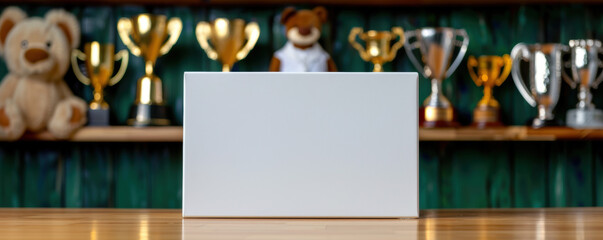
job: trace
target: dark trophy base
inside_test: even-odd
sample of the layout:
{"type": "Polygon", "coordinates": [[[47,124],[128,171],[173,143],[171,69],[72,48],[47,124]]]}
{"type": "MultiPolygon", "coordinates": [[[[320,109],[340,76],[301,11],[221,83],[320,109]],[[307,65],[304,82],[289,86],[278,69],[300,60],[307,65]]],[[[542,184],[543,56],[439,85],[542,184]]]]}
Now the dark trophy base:
{"type": "Polygon", "coordinates": [[[456,110],[455,112],[453,108],[452,110],[452,119],[450,120],[438,120],[432,121],[426,120],[425,113],[425,107],[421,107],[419,110],[419,125],[420,127],[429,128],[450,128],[459,127],[460,125],[456,120],[456,110]]]}
{"type": "Polygon", "coordinates": [[[561,125],[558,121],[554,119],[548,120],[543,120],[536,118],[535,119],[528,121],[527,125],[532,127],[536,129],[546,127],[561,126],[561,125]]]}
{"type": "Polygon", "coordinates": [[[110,112],[109,109],[88,109],[87,114],[88,124],[86,125],[91,126],[110,126],[109,119],[110,112]]]}
{"type": "Polygon", "coordinates": [[[166,126],[170,124],[170,120],[168,118],[168,114],[169,112],[167,107],[162,105],[136,104],[131,107],[129,117],[127,121],[128,125],[137,127],[154,126],[166,126]]]}
{"type": "Polygon", "coordinates": [[[473,122],[471,126],[482,129],[485,128],[500,127],[504,126],[500,120],[499,115],[500,117],[500,109],[492,107],[486,106],[479,106],[474,109],[473,118],[473,122]]]}

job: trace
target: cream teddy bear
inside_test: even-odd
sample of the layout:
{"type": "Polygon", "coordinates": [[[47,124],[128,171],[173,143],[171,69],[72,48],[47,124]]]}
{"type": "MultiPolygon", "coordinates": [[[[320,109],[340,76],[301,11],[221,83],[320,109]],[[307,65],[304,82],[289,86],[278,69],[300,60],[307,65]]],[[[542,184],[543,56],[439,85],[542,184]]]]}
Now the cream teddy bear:
{"type": "Polygon", "coordinates": [[[52,10],[47,13],[44,18],[35,17],[27,18],[26,13],[15,7],[7,7],[0,16],[0,53],[4,56],[9,72],[0,83],[0,140],[14,140],[20,138],[25,130],[36,132],[46,129],[58,139],[66,139],[86,122],[86,104],[82,99],[75,97],[63,79],[69,67],[71,51],[78,46],[80,39],[80,33],[79,24],[73,15],[63,10],[52,10]]]}

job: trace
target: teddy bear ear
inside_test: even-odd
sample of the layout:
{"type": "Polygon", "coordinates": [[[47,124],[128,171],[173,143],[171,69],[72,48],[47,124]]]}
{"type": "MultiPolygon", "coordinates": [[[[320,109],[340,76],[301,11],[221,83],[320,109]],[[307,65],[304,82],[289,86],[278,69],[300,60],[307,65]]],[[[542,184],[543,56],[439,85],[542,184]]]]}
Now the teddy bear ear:
{"type": "Polygon", "coordinates": [[[321,6],[317,6],[312,10],[319,18],[322,23],[323,23],[327,22],[328,18],[327,16],[327,12],[326,8],[325,8],[321,6]]]}
{"type": "Polygon", "coordinates": [[[6,40],[11,30],[15,27],[17,23],[27,18],[27,14],[18,7],[7,7],[0,16],[0,53],[3,53],[6,40]]]}
{"type": "Polygon", "coordinates": [[[293,17],[296,13],[297,12],[295,8],[293,7],[286,7],[281,14],[281,21],[280,19],[281,24],[285,24],[289,18],[293,17]]]}
{"type": "Polygon", "coordinates": [[[59,27],[59,28],[65,35],[69,43],[69,45],[72,49],[78,47],[80,40],[80,30],[79,23],[73,14],[61,9],[57,9],[53,10],[50,10],[45,16],[46,21],[59,27]]]}

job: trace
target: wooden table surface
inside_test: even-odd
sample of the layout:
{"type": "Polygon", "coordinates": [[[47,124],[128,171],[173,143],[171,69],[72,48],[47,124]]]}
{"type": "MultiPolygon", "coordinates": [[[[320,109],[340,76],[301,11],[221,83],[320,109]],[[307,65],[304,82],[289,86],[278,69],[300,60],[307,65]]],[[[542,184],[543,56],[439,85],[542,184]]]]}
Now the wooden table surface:
{"type": "Polygon", "coordinates": [[[384,239],[588,239],[603,238],[603,208],[557,208],[555,209],[482,209],[460,210],[431,210],[421,211],[421,219],[181,219],[181,210],[117,209],[0,209],[0,239],[233,239],[273,239],[277,240],[296,239],[361,239],[365,240],[384,239]]]}

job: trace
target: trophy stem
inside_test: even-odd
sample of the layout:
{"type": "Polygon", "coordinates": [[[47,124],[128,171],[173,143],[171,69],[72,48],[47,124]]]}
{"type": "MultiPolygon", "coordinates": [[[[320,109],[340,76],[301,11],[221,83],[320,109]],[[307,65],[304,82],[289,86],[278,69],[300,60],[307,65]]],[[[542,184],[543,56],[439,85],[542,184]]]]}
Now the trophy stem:
{"type": "Polygon", "coordinates": [[[222,72],[230,72],[231,68],[232,67],[228,64],[223,64],[222,68],[222,72]]]}
{"type": "Polygon", "coordinates": [[[589,87],[581,86],[580,85],[580,89],[578,93],[578,99],[579,101],[577,105],[577,108],[582,109],[589,109],[594,108],[594,105],[592,103],[592,95],[590,92],[590,91],[589,87]]]}
{"type": "Polygon", "coordinates": [[[441,83],[442,82],[437,79],[431,79],[431,89],[432,95],[436,94],[440,94],[439,93],[442,86],[441,83]]]}
{"type": "Polygon", "coordinates": [[[147,60],[145,63],[145,74],[148,75],[153,75],[154,69],[154,62],[150,60],[147,60]]]}
{"type": "Polygon", "coordinates": [[[489,86],[484,86],[484,90],[483,93],[484,95],[482,99],[486,100],[491,98],[492,96],[492,88],[489,86]]]}
{"type": "Polygon", "coordinates": [[[424,127],[454,127],[459,125],[455,120],[454,114],[454,110],[451,105],[450,101],[441,93],[441,80],[435,79],[431,79],[432,87],[432,91],[429,97],[423,103],[424,107],[420,108],[420,125],[424,127]]]}
{"type": "Polygon", "coordinates": [[[109,105],[105,102],[104,97],[102,91],[99,91],[101,92],[95,90],[93,93],[93,99],[89,105],[89,108],[92,109],[108,109],[109,105]]]}
{"type": "Polygon", "coordinates": [[[554,119],[554,114],[553,116],[552,110],[547,107],[543,105],[539,105],[538,108],[538,119],[543,120],[550,120],[554,119]]]}
{"type": "Polygon", "coordinates": [[[475,108],[473,112],[473,121],[472,126],[479,128],[483,128],[503,126],[499,116],[500,114],[499,103],[493,98],[492,91],[492,87],[488,85],[484,85],[484,95],[475,108]]]}
{"type": "Polygon", "coordinates": [[[540,128],[550,126],[559,126],[560,124],[554,118],[554,116],[550,107],[542,105],[538,105],[538,116],[534,119],[531,122],[531,126],[534,128],[540,128]]]}
{"type": "Polygon", "coordinates": [[[441,93],[442,85],[442,81],[438,80],[440,79],[431,79],[431,93],[424,103],[424,106],[441,107],[450,107],[450,103],[448,99],[441,93]]]}
{"type": "Polygon", "coordinates": [[[383,68],[382,63],[375,62],[374,65],[373,73],[374,72],[383,72],[383,68]]]}

